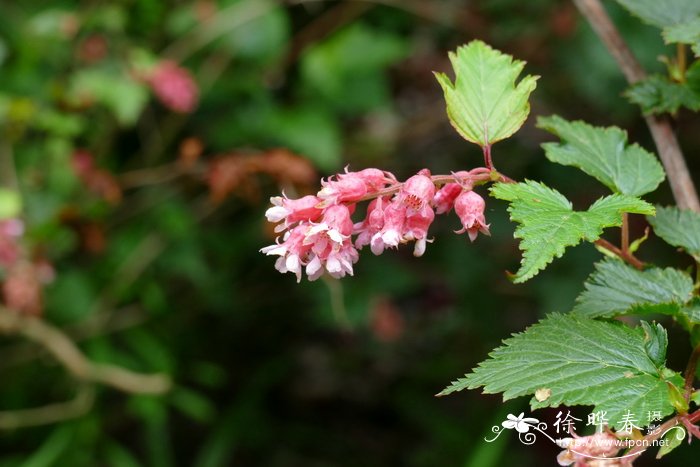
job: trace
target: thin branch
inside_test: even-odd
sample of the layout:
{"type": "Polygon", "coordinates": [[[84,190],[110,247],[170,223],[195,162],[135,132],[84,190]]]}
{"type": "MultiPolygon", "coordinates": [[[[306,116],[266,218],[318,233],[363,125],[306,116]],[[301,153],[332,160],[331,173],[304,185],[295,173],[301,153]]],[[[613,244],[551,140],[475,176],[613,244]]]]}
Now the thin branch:
{"type": "MultiPolygon", "coordinates": [[[[700,212],[700,201],[678,142],[667,116],[651,116],[645,118],[666,171],[674,197],[679,208],[700,212]]],[[[599,0],[572,0],[615,59],[629,83],[632,84],[645,78],[646,74],[619,33],[599,0]]]]}
{"type": "Polygon", "coordinates": [[[52,424],[77,418],[87,413],[91,408],[94,402],[94,388],[91,386],[82,386],[78,391],[74,398],[65,402],[49,404],[41,407],[9,411],[0,411],[0,430],[13,430],[21,428],[38,426],[52,424]]]}
{"type": "Polygon", "coordinates": [[[171,386],[171,379],[165,374],[140,374],[114,365],[93,363],[83,354],[71,339],[60,330],[40,319],[21,315],[4,308],[0,308],[0,332],[8,334],[18,334],[42,346],[70,373],[79,380],[99,383],[113,387],[125,392],[141,394],[161,394],[167,392],[171,386]]]}
{"type": "Polygon", "coordinates": [[[693,385],[695,378],[698,361],[700,357],[700,345],[697,345],[693,351],[687,365],[684,376],[684,392],[685,400],[689,401],[693,389],[693,385]]]}
{"type": "Polygon", "coordinates": [[[638,259],[631,253],[629,251],[625,252],[605,239],[599,239],[594,244],[602,248],[611,252],[629,264],[639,270],[643,270],[645,266],[645,263],[638,259]]]}

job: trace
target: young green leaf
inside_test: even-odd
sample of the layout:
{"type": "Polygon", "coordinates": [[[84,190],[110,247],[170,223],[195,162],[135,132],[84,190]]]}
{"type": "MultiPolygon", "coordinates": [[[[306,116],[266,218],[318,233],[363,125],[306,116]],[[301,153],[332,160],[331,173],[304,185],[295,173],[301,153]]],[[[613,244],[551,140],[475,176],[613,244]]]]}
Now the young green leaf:
{"type": "Polygon", "coordinates": [[[447,113],[453,126],[467,140],[483,147],[491,145],[512,135],[522,126],[530,111],[529,96],[536,86],[537,76],[527,75],[516,86],[516,80],[523,70],[525,62],[517,60],[492,48],[483,42],[476,40],[464,46],[459,47],[456,52],[450,52],[449,57],[456,75],[454,84],[444,73],[436,73],[436,77],[444,92],[447,105],[447,113]]]}
{"type": "Polygon", "coordinates": [[[666,360],[666,351],[668,343],[668,338],[666,330],[659,324],[650,324],[644,321],[641,321],[641,326],[644,331],[645,337],[644,335],[645,349],[647,354],[657,368],[661,369],[664,367],[666,360]]]}
{"type": "Polygon", "coordinates": [[[656,216],[647,218],[654,230],[655,234],[671,245],[682,248],[696,259],[696,261],[700,261],[700,214],[689,210],[681,210],[676,207],[659,207],[656,208],[656,216]]]}
{"type": "Polygon", "coordinates": [[[679,83],[671,81],[666,77],[659,75],[653,75],[645,79],[634,84],[623,93],[631,102],[640,106],[644,114],[676,113],[680,107],[685,107],[694,111],[700,110],[700,95],[697,94],[684,83],[679,83]]]}
{"type": "Polygon", "coordinates": [[[561,257],[568,246],[575,246],[583,240],[594,242],[600,237],[604,228],[621,225],[623,212],[646,214],[653,214],[653,206],[638,198],[617,194],[599,199],[586,211],[574,211],[570,202],[560,193],[538,182],[528,181],[522,183],[498,183],[491,188],[491,195],[510,202],[509,210],[512,220],[520,224],[515,230],[515,237],[521,239],[520,248],[524,253],[520,269],[514,277],[514,283],[523,282],[533,277],[556,257],[561,257]]]}
{"type": "Polygon", "coordinates": [[[636,144],[628,145],[626,132],[616,127],[605,128],[592,126],[580,121],[569,122],[555,115],[548,117],[540,117],[536,125],[556,135],[563,141],[559,143],[546,143],[542,145],[549,160],[556,163],[577,167],[598,180],[614,192],[632,196],[640,196],[655,190],[664,178],[663,168],[655,156],[636,144]]]}
{"type": "Polygon", "coordinates": [[[598,317],[608,317],[629,313],[653,313],[676,314],[693,297],[693,280],[684,272],[671,268],[655,268],[639,271],[618,260],[606,259],[596,264],[596,269],[586,281],[584,291],[577,299],[577,304],[574,309],[574,313],[591,318],[598,317]]]}
{"type": "MultiPolygon", "coordinates": [[[[650,423],[641,415],[651,411],[660,411],[662,416],[675,412],[669,397],[667,381],[682,385],[680,375],[665,368],[659,369],[649,356],[645,343],[645,332],[643,328],[630,328],[619,322],[606,322],[570,315],[552,314],[545,319],[508,339],[471,373],[458,380],[438,395],[446,395],[459,390],[483,387],[484,393],[503,393],[503,401],[521,396],[534,394],[539,388],[546,387],[552,391],[547,399],[540,401],[533,397],[530,402],[532,408],[553,407],[560,405],[594,405],[596,410],[606,411],[611,426],[618,427],[622,425],[621,417],[628,411],[639,416],[636,425],[641,426],[650,423]]],[[[659,347],[657,355],[666,352],[659,347]]]]}
{"type": "Polygon", "coordinates": [[[616,0],[624,7],[647,23],[660,27],[664,27],[684,22],[693,17],[700,15],[700,3],[696,0],[616,0]]]}

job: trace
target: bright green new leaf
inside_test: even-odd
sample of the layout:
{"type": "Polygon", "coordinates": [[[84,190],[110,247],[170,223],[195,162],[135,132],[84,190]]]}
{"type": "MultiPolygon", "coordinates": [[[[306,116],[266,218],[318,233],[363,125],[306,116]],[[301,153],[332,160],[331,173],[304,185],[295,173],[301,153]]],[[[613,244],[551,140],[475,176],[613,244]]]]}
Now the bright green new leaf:
{"type": "Polygon", "coordinates": [[[656,216],[647,219],[654,229],[654,233],[668,243],[673,246],[682,248],[691,255],[698,261],[700,261],[700,214],[689,210],[681,210],[676,207],[664,207],[658,206],[656,209],[656,216]]]}
{"type": "Polygon", "coordinates": [[[640,106],[644,114],[676,113],[680,107],[685,107],[694,111],[700,110],[700,95],[696,94],[691,88],[684,83],[673,82],[666,77],[659,75],[654,75],[634,84],[623,93],[631,102],[640,106]]]}
{"type": "Polygon", "coordinates": [[[662,33],[666,43],[678,43],[690,45],[696,55],[700,56],[700,16],[699,16],[686,22],[666,27],[662,33]]]}
{"type": "Polygon", "coordinates": [[[559,143],[543,143],[543,147],[547,158],[553,162],[576,167],[595,178],[615,192],[631,196],[640,196],[655,190],[664,178],[663,168],[655,156],[636,144],[628,145],[626,132],[616,127],[605,128],[592,126],[580,121],[569,122],[557,116],[538,118],[538,126],[558,136],[563,141],[559,143]]]}
{"type": "Polygon", "coordinates": [[[456,52],[450,52],[449,57],[456,75],[454,84],[444,73],[436,73],[437,78],[444,91],[448,115],[453,126],[467,140],[483,147],[507,138],[513,134],[522,126],[530,111],[529,96],[536,86],[537,76],[527,75],[516,86],[516,80],[523,70],[525,62],[517,60],[492,48],[481,41],[475,40],[464,46],[459,47],[456,52]]]}
{"type": "Polygon", "coordinates": [[[520,269],[514,277],[514,283],[523,282],[533,277],[556,257],[561,257],[568,246],[575,246],[583,240],[594,242],[600,237],[604,228],[621,225],[623,212],[653,215],[654,210],[653,206],[638,198],[617,194],[599,199],[586,211],[574,211],[570,202],[560,193],[538,182],[527,181],[523,183],[498,183],[491,188],[491,195],[510,202],[509,210],[512,220],[520,224],[515,231],[515,237],[521,239],[520,248],[524,253],[520,269]]]}
{"type": "Polygon", "coordinates": [[[584,291],[577,299],[577,303],[573,312],[590,318],[599,317],[611,317],[617,315],[631,313],[656,313],[673,314],[678,313],[685,303],[691,300],[694,286],[692,278],[683,272],[672,268],[653,268],[642,271],[637,270],[619,260],[606,259],[596,264],[596,269],[586,281],[584,291]]]}
{"type": "Polygon", "coordinates": [[[697,0],[616,0],[632,13],[648,23],[660,27],[664,27],[688,21],[689,18],[697,17],[700,13],[700,2],[697,0]]]}
{"type": "MultiPolygon", "coordinates": [[[[570,315],[552,314],[545,319],[508,339],[471,373],[453,383],[438,395],[446,395],[456,391],[483,387],[483,393],[503,393],[503,401],[521,396],[534,394],[538,389],[545,388],[550,392],[549,398],[539,401],[533,397],[530,402],[532,408],[581,405],[594,405],[596,410],[606,411],[610,426],[622,427],[622,417],[628,410],[634,414],[645,414],[649,411],[660,411],[663,417],[672,413],[674,409],[670,402],[666,381],[682,384],[680,375],[665,368],[659,369],[649,356],[645,344],[645,331],[642,327],[632,328],[618,322],[606,322],[570,315]]],[[[641,427],[650,423],[642,416],[638,416],[636,425],[641,427]]],[[[666,352],[659,348],[658,353],[666,352]]]]}

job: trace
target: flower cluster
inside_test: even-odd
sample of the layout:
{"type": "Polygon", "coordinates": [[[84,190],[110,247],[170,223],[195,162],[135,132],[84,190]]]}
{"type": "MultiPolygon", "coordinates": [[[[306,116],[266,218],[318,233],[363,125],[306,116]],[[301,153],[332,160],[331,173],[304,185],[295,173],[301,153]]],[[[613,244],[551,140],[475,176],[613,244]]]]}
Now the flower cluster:
{"type": "Polygon", "coordinates": [[[0,286],[0,295],[5,306],[18,313],[36,316],[40,315],[43,307],[42,292],[43,285],[53,280],[53,267],[43,259],[30,260],[22,247],[21,241],[24,233],[24,224],[19,218],[9,218],[0,221],[0,275],[2,279],[0,286]]]}
{"type": "Polygon", "coordinates": [[[493,175],[490,170],[482,168],[454,173],[449,176],[434,176],[426,169],[400,183],[393,174],[373,167],[356,172],[346,172],[322,181],[322,189],[315,195],[310,195],[297,199],[290,199],[284,196],[270,198],[273,205],[266,213],[268,221],[279,224],[274,231],[284,234],[272,245],[260,250],[265,254],[279,256],[275,268],[281,272],[293,272],[300,282],[303,269],[310,280],[315,280],[326,272],[337,279],[353,272],[353,266],[359,259],[358,251],[367,245],[376,256],[388,248],[396,248],[401,244],[414,242],[414,256],[422,256],[429,241],[428,230],[436,215],[447,213],[454,209],[462,224],[457,233],[467,233],[473,242],[478,233],[490,234],[484,216],[485,200],[472,190],[474,184],[491,180],[493,175]],[[369,201],[364,219],[354,223],[352,217],[358,202],[369,201]]]}

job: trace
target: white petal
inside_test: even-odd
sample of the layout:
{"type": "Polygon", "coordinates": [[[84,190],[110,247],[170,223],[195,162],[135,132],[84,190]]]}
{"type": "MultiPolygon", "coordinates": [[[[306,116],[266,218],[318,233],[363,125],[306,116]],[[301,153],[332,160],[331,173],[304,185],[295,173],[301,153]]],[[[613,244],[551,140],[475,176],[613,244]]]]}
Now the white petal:
{"type": "Polygon", "coordinates": [[[268,221],[274,223],[281,221],[285,218],[290,214],[289,210],[281,206],[274,206],[268,209],[267,208],[265,215],[268,221]]]}

